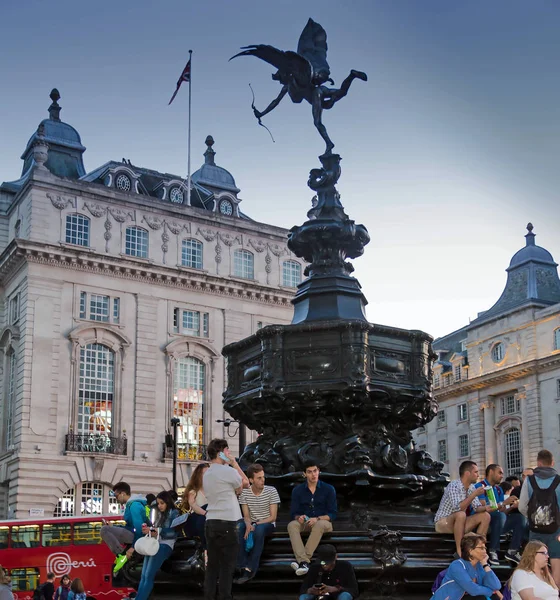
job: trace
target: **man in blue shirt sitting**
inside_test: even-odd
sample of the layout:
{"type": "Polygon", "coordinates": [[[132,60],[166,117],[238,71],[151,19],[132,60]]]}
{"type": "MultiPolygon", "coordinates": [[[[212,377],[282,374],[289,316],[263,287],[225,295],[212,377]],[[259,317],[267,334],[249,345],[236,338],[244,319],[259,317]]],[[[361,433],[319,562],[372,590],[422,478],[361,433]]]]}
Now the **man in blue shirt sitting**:
{"type": "Polygon", "coordinates": [[[337,515],[336,493],[333,486],[319,480],[319,467],[314,463],[306,463],[304,473],[306,481],[293,489],[291,503],[291,516],[292,520],[288,525],[288,531],[295,558],[291,565],[299,577],[307,574],[312,557],[324,533],[333,531],[332,523],[337,515]],[[309,533],[309,537],[304,547],[301,535],[304,531],[309,533]]]}

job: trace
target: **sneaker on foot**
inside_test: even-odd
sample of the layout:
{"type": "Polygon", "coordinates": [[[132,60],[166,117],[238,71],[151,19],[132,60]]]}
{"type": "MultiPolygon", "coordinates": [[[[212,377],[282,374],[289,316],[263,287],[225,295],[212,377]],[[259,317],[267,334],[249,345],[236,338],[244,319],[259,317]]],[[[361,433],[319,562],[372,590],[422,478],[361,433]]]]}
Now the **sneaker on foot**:
{"type": "Polygon", "coordinates": [[[516,565],[518,565],[519,564],[521,560],[521,556],[519,552],[517,551],[508,551],[505,556],[505,559],[516,565]]]}
{"type": "Polygon", "coordinates": [[[241,574],[238,578],[234,580],[234,584],[241,585],[249,581],[252,577],[252,572],[247,569],[243,569],[241,574]]]}
{"type": "Polygon", "coordinates": [[[127,554],[121,554],[116,557],[114,564],[113,571],[113,575],[116,575],[122,568],[127,561],[128,559],[126,555],[127,554]]]}
{"type": "Polygon", "coordinates": [[[299,566],[295,572],[297,576],[303,576],[307,574],[309,570],[309,566],[307,562],[303,562],[299,564],[299,566]]]}
{"type": "Polygon", "coordinates": [[[499,561],[497,552],[495,551],[489,551],[488,554],[489,558],[488,563],[492,565],[499,565],[499,561]]]}
{"type": "Polygon", "coordinates": [[[299,563],[296,561],[292,561],[290,565],[293,570],[296,571],[299,567],[299,563]]]}

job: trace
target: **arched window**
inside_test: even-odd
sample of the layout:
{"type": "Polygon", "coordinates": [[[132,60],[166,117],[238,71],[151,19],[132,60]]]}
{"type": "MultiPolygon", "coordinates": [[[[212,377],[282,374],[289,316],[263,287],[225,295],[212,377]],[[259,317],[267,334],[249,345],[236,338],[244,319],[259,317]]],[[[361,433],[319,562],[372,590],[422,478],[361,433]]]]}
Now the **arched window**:
{"type": "Polygon", "coordinates": [[[112,428],[112,422],[114,391],[114,352],[106,346],[96,343],[91,343],[80,348],[77,433],[82,434],[90,433],[110,435],[112,428]]]}
{"type": "Polygon", "coordinates": [[[554,332],[554,350],[560,350],[560,328],[557,328],[554,332]]]}
{"type": "Polygon", "coordinates": [[[501,362],[504,358],[505,354],[505,350],[504,346],[502,342],[498,342],[493,346],[491,350],[491,354],[492,360],[496,363],[497,363],[501,362]]]}
{"type": "Polygon", "coordinates": [[[193,239],[187,239],[182,241],[182,247],[181,264],[184,266],[196,269],[203,269],[203,246],[200,241],[193,239]]]}
{"type": "Polygon", "coordinates": [[[251,252],[243,249],[243,250],[234,250],[234,276],[247,279],[254,279],[254,257],[251,252]]]}
{"type": "Polygon", "coordinates": [[[149,235],[147,230],[134,226],[126,228],[125,247],[125,253],[128,255],[143,258],[148,258],[148,245],[149,235]]]}
{"type": "Polygon", "coordinates": [[[522,466],[521,436],[519,428],[512,428],[505,432],[504,437],[505,448],[506,468],[507,475],[517,473],[521,470],[522,466]]]}
{"type": "Polygon", "coordinates": [[[89,245],[89,233],[90,221],[88,217],[78,214],[69,214],[66,218],[66,233],[65,237],[66,243],[88,247],[89,245]]]}
{"type": "MultiPolygon", "coordinates": [[[[62,517],[110,514],[118,515],[120,513],[119,504],[112,491],[111,487],[97,482],[83,482],[74,487],[68,489],[58,500],[54,513],[54,517],[62,517]]],[[[80,533],[86,538],[86,528],[80,533]]],[[[87,527],[92,527],[89,523],[82,524],[87,527]]],[[[92,536],[97,532],[91,532],[92,536]]]]}
{"type": "Polygon", "coordinates": [[[282,285],[288,287],[296,287],[301,281],[301,265],[296,261],[291,260],[283,261],[282,272],[282,285]]]}
{"type": "Polygon", "coordinates": [[[5,414],[4,418],[5,422],[5,434],[4,438],[5,442],[4,446],[7,451],[14,445],[14,425],[15,403],[15,395],[17,371],[17,358],[15,353],[12,349],[7,356],[7,381],[5,397],[6,398],[5,407],[5,414]]]}
{"type": "Polygon", "coordinates": [[[206,371],[204,362],[192,357],[182,357],[175,360],[174,369],[173,402],[173,413],[179,420],[177,435],[178,456],[183,459],[197,459],[202,450],[203,442],[205,387],[206,371]]]}

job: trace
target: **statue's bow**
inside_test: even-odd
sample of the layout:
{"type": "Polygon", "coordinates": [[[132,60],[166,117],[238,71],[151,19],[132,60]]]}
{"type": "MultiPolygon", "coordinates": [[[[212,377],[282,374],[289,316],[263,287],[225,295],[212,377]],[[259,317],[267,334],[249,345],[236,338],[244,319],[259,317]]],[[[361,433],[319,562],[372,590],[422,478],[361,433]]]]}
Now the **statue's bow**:
{"type": "Polygon", "coordinates": [[[271,132],[267,126],[263,124],[261,119],[260,117],[256,115],[255,98],[254,90],[253,89],[250,83],[249,82],[249,86],[251,90],[252,94],[252,103],[251,107],[258,121],[258,124],[263,127],[268,131],[273,143],[275,143],[275,141],[271,132]]]}

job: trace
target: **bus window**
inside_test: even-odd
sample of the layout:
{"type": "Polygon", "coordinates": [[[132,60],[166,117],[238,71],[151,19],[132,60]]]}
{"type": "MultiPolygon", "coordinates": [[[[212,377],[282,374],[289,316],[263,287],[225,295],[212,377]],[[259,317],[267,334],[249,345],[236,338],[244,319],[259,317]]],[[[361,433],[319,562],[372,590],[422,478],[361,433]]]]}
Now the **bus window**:
{"type": "Polygon", "coordinates": [[[9,527],[5,526],[1,526],[3,527],[0,527],[0,549],[6,549],[8,546],[8,541],[9,527]]]}
{"type": "Polygon", "coordinates": [[[32,591],[36,589],[40,583],[39,578],[39,568],[18,568],[16,569],[11,569],[10,573],[12,588],[12,592],[25,591],[32,591]]]}
{"type": "Polygon", "coordinates": [[[97,544],[102,542],[100,535],[100,529],[103,523],[98,521],[96,522],[92,522],[74,523],[74,545],[84,545],[97,544]]]}
{"type": "Polygon", "coordinates": [[[47,547],[71,545],[71,524],[43,524],[42,533],[42,545],[47,547]]]}
{"type": "Polygon", "coordinates": [[[40,529],[39,525],[31,525],[29,526],[12,526],[12,542],[11,544],[12,548],[32,548],[40,546],[40,538],[39,540],[40,529]]]}

